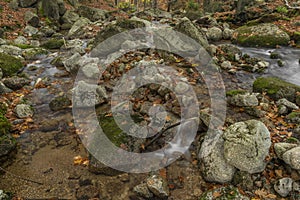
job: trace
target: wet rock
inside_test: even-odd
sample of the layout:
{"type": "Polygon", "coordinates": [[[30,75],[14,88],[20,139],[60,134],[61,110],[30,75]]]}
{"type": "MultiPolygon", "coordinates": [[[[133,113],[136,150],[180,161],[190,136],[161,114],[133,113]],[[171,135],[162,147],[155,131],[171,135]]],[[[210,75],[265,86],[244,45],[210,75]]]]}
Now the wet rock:
{"type": "Polygon", "coordinates": [[[283,106],[281,105],[285,106],[291,110],[296,110],[300,108],[295,104],[291,102],[284,98],[279,100],[276,102],[277,107],[278,106],[283,106]]]}
{"type": "Polygon", "coordinates": [[[73,25],[69,31],[67,35],[70,38],[75,38],[82,35],[85,32],[84,27],[85,27],[90,24],[90,20],[89,20],[86,18],[80,17],[73,25]]]}
{"type": "Polygon", "coordinates": [[[0,67],[2,71],[3,75],[3,77],[11,76],[18,72],[23,66],[20,60],[14,57],[7,54],[1,53],[0,54],[0,67]]]}
{"type": "Polygon", "coordinates": [[[77,85],[74,89],[73,98],[73,105],[77,107],[89,107],[105,103],[107,99],[107,97],[106,90],[101,86],[90,84],[87,83],[83,81],[79,81],[77,85]]]}
{"type": "Polygon", "coordinates": [[[225,54],[226,59],[230,61],[237,61],[236,59],[237,57],[241,57],[242,55],[242,51],[237,47],[233,45],[229,44],[222,44],[224,45],[219,45],[220,48],[225,54]]]}
{"type": "Polygon", "coordinates": [[[54,0],[50,1],[46,0],[42,0],[42,6],[43,12],[45,16],[56,20],[59,20],[60,16],[62,16],[66,11],[66,9],[63,0],[54,0]]]}
{"type": "Polygon", "coordinates": [[[288,101],[295,102],[296,94],[297,91],[300,92],[300,86],[298,86],[280,79],[275,77],[259,77],[261,78],[257,78],[253,84],[253,90],[254,92],[258,92],[260,93],[265,92],[272,98],[276,100],[278,100],[284,98],[288,100],[288,101]]]}
{"type": "Polygon", "coordinates": [[[88,185],[86,186],[82,186],[77,189],[76,194],[76,198],[77,200],[81,200],[96,199],[94,198],[98,199],[100,197],[99,193],[99,189],[96,187],[92,185],[88,185]]]}
{"type": "Polygon", "coordinates": [[[206,200],[220,199],[228,200],[226,199],[237,200],[249,200],[249,198],[243,195],[239,192],[238,188],[232,187],[233,186],[229,186],[227,187],[223,187],[211,190],[204,193],[199,199],[200,200],[206,200]],[[218,194],[218,197],[216,198],[215,194],[218,194]]]}
{"type": "Polygon", "coordinates": [[[25,59],[28,60],[37,60],[46,55],[49,53],[48,51],[42,48],[28,48],[30,49],[25,49],[22,54],[25,59]]]}
{"type": "Polygon", "coordinates": [[[220,28],[216,27],[211,27],[213,28],[208,28],[207,32],[206,33],[207,39],[213,41],[218,41],[222,39],[222,30],[220,28]]]}
{"type": "Polygon", "coordinates": [[[165,198],[169,196],[169,189],[166,180],[165,180],[161,177],[157,175],[153,175],[147,179],[146,182],[148,189],[156,196],[161,198],[165,198]]]}
{"type": "Polygon", "coordinates": [[[216,134],[216,138],[215,141],[217,141],[214,146],[210,146],[210,149],[206,149],[208,148],[202,146],[200,150],[199,157],[201,165],[201,170],[203,173],[204,177],[206,181],[223,183],[231,181],[233,177],[236,170],[234,167],[227,163],[227,162],[224,157],[224,141],[222,137],[223,133],[219,130],[216,134]],[[210,153],[205,153],[205,152],[209,152],[210,153]]]}
{"type": "Polygon", "coordinates": [[[0,52],[11,55],[16,56],[21,56],[22,54],[22,49],[18,47],[11,45],[4,45],[0,46],[0,52]]]}
{"type": "Polygon", "coordinates": [[[29,85],[30,84],[30,80],[26,79],[27,78],[17,77],[9,77],[11,78],[7,78],[3,79],[3,83],[9,88],[13,90],[17,90],[20,89],[26,85],[29,85]]]}
{"type": "Polygon", "coordinates": [[[281,180],[280,178],[274,186],[274,189],[279,195],[283,197],[287,197],[289,194],[293,189],[293,180],[290,178],[282,178],[281,180]]]}
{"type": "Polygon", "coordinates": [[[275,25],[270,23],[264,23],[266,24],[262,24],[251,26],[245,26],[238,28],[235,32],[236,38],[235,36],[235,41],[239,44],[243,46],[265,47],[275,47],[278,45],[288,45],[290,39],[289,35],[285,32],[283,31],[275,25]]]}
{"type": "Polygon", "coordinates": [[[283,154],[287,151],[293,148],[297,147],[297,144],[287,143],[276,143],[274,144],[274,148],[276,155],[279,157],[277,158],[283,159],[283,154]]]}
{"type": "Polygon", "coordinates": [[[192,38],[197,42],[203,47],[205,48],[208,47],[208,42],[206,36],[191,22],[188,18],[184,17],[185,18],[182,18],[180,22],[174,27],[174,31],[175,30],[182,33],[187,35],[188,36],[192,38]]]}
{"type": "Polygon", "coordinates": [[[133,191],[139,195],[140,196],[146,198],[152,198],[153,196],[153,195],[149,189],[148,188],[146,183],[143,183],[134,187],[133,191]]]}
{"type": "Polygon", "coordinates": [[[57,111],[62,110],[69,107],[72,103],[70,99],[68,97],[64,96],[58,96],[60,97],[56,97],[50,101],[49,106],[52,111],[57,111]]]}
{"type": "Polygon", "coordinates": [[[106,14],[109,12],[107,11],[96,8],[86,6],[82,5],[83,6],[79,6],[77,10],[77,13],[82,17],[88,18],[90,21],[94,22],[100,20],[104,20],[106,18],[106,14]]]}
{"type": "Polygon", "coordinates": [[[25,17],[24,18],[26,23],[32,26],[38,28],[36,27],[40,27],[39,26],[40,21],[38,16],[36,16],[38,15],[32,12],[28,11],[25,13],[25,17]]]}
{"type": "Polygon", "coordinates": [[[230,101],[230,104],[237,106],[244,107],[253,106],[257,106],[259,103],[257,97],[257,95],[255,94],[251,94],[247,93],[249,94],[238,94],[230,98],[229,103],[230,101]]]}
{"type": "Polygon", "coordinates": [[[71,56],[71,57],[66,60],[63,61],[64,66],[66,70],[67,71],[71,73],[75,73],[76,74],[80,66],[78,64],[81,58],[81,55],[79,53],[75,53],[75,54],[71,56]]]}
{"type": "Polygon", "coordinates": [[[245,108],[245,112],[251,116],[258,117],[256,118],[261,118],[265,116],[266,112],[261,110],[261,109],[256,108],[258,107],[245,107],[244,110],[245,108]]]}
{"type": "Polygon", "coordinates": [[[23,36],[19,36],[14,40],[14,44],[27,44],[28,42],[28,40],[23,36]]]}
{"type": "Polygon", "coordinates": [[[18,118],[21,118],[32,117],[34,113],[33,110],[33,109],[30,105],[24,104],[18,104],[15,108],[14,112],[15,112],[18,118]]]}
{"type": "Polygon", "coordinates": [[[36,4],[38,0],[19,0],[19,6],[23,8],[26,8],[31,6],[35,4],[35,2],[36,4]]]}
{"type": "Polygon", "coordinates": [[[297,147],[293,148],[285,152],[282,156],[283,159],[285,163],[289,164],[293,169],[300,170],[300,147],[297,147]]]}
{"type": "Polygon", "coordinates": [[[248,120],[250,121],[240,122],[236,123],[227,128],[223,135],[224,141],[224,155],[227,162],[242,171],[245,171],[251,173],[257,173],[263,171],[266,165],[265,161],[265,157],[268,155],[271,144],[270,134],[266,126],[262,122],[255,120],[248,120]]]}
{"type": "Polygon", "coordinates": [[[37,34],[39,30],[36,28],[30,25],[27,25],[24,29],[24,33],[28,35],[28,36],[32,36],[37,34]]]}
{"type": "Polygon", "coordinates": [[[236,172],[233,178],[233,181],[232,181],[234,185],[241,188],[245,191],[249,191],[253,190],[254,184],[250,174],[246,172],[241,171],[237,171],[239,172],[236,172]]]}
{"type": "Polygon", "coordinates": [[[231,40],[234,32],[233,30],[228,28],[224,28],[223,32],[223,36],[222,34],[224,40],[231,40]]]}
{"type": "Polygon", "coordinates": [[[12,92],[14,90],[12,90],[7,87],[1,82],[0,83],[0,94],[4,94],[12,92]]]}

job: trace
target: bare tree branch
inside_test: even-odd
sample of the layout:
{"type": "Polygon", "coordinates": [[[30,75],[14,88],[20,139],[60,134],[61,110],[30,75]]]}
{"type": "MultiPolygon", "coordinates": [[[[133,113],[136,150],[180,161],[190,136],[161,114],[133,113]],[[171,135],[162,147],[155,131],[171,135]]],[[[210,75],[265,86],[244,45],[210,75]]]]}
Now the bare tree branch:
{"type": "Polygon", "coordinates": [[[300,6],[290,6],[288,0],[285,0],[285,3],[288,8],[295,9],[300,9],[300,6]]]}

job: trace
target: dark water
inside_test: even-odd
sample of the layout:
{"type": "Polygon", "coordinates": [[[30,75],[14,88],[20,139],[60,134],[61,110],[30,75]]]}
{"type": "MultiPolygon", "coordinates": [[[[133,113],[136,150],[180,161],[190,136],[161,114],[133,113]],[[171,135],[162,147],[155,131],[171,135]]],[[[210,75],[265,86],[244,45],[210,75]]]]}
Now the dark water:
{"type": "Polygon", "coordinates": [[[251,56],[252,57],[262,58],[271,64],[270,65],[263,76],[275,76],[300,86],[300,64],[299,64],[299,59],[300,59],[300,49],[290,48],[289,47],[283,47],[279,49],[267,49],[267,48],[245,48],[245,47],[239,47],[245,55],[245,53],[251,56]],[[279,59],[272,59],[270,58],[270,55],[273,52],[279,54],[279,59]],[[284,65],[283,67],[281,67],[278,65],[278,60],[280,59],[281,61],[283,61],[284,65]]]}

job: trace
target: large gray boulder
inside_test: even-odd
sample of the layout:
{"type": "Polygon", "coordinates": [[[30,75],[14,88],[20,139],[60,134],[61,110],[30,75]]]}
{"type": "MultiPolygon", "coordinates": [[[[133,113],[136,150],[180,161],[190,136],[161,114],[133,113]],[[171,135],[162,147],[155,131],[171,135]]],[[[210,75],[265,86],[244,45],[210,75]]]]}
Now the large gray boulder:
{"type": "Polygon", "coordinates": [[[288,34],[275,25],[270,23],[264,23],[266,24],[262,24],[251,26],[243,26],[237,29],[234,34],[235,36],[235,41],[239,44],[243,46],[265,47],[275,47],[278,45],[288,45],[290,38],[288,34]]]}
{"type": "Polygon", "coordinates": [[[100,20],[104,20],[106,18],[106,14],[109,12],[105,10],[103,10],[96,8],[85,6],[84,7],[83,5],[78,7],[77,12],[81,17],[83,17],[87,18],[93,22],[100,20]]]}
{"type": "Polygon", "coordinates": [[[285,152],[282,156],[283,159],[285,163],[289,164],[293,169],[300,170],[300,147],[297,147],[293,148],[285,152]]]}
{"type": "Polygon", "coordinates": [[[207,39],[213,41],[218,41],[222,39],[223,35],[223,33],[221,29],[217,27],[211,27],[210,29],[209,27],[206,33],[207,39]]]}
{"type": "Polygon", "coordinates": [[[211,149],[207,149],[202,147],[200,151],[200,156],[201,170],[206,181],[223,183],[231,181],[233,177],[236,170],[232,165],[228,164],[224,157],[224,140],[222,137],[223,133],[220,131],[216,134],[216,138],[217,142],[211,149]],[[204,156],[201,156],[203,151],[209,151],[208,155],[204,156]]]}
{"type": "Polygon", "coordinates": [[[19,0],[19,6],[24,8],[29,7],[33,5],[39,1],[37,0],[19,0]]]}
{"type": "Polygon", "coordinates": [[[265,125],[261,122],[257,120],[249,120],[244,122],[238,122],[234,124],[227,128],[223,135],[224,141],[224,154],[226,161],[230,164],[243,171],[251,173],[255,173],[262,172],[265,168],[266,164],[265,159],[269,152],[269,149],[271,145],[270,133],[265,125]]]}
{"type": "Polygon", "coordinates": [[[86,18],[80,17],[73,25],[69,31],[67,35],[70,38],[75,38],[82,35],[82,33],[83,35],[85,31],[84,29],[86,26],[90,24],[90,20],[86,18]]]}
{"type": "Polygon", "coordinates": [[[208,47],[208,42],[206,36],[187,18],[185,17],[183,18],[182,18],[180,22],[176,25],[174,29],[177,31],[182,33],[190,37],[200,44],[201,46],[205,48],[208,47]]]}
{"type": "Polygon", "coordinates": [[[42,0],[42,7],[44,15],[47,17],[57,20],[66,12],[66,9],[63,0],[50,0],[52,1],[46,0],[42,0]]]}
{"type": "Polygon", "coordinates": [[[76,87],[74,88],[73,93],[73,105],[78,108],[91,107],[105,103],[107,100],[107,94],[105,88],[104,88],[101,86],[93,84],[90,84],[83,81],[79,81],[76,87]]]}

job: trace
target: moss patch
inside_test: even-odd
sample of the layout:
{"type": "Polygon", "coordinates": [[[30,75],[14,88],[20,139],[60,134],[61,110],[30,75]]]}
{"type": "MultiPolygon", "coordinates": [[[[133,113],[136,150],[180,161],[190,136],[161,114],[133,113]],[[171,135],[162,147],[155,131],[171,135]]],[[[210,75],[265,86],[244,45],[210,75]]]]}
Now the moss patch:
{"type": "Polygon", "coordinates": [[[109,117],[104,115],[100,115],[99,118],[99,122],[102,129],[105,134],[108,138],[114,145],[119,146],[123,143],[126,143],[126,133],[123,132],[118,126],[114,120],[114,118],[113,117],[109,117]]]}
{"type": "Polygon", "coordinates": [[[298,92],[300,92],[300,86],[298,86],[280,79],[276,77],[260,77],[255,80],[253,84],[253,91],[261,93],[264,92],[270,97],[275,100],[278,100],[282,98],[286,98],[288,100],[295,103],[297,91],[298,92]]]}
{"type": "Polygon", "coordinates": [[[40,46],[47,49],[59,49],[63,44],[64,46],[64,41],[61,39],[59,40],[55,39],[51,39],[45,43],[40,46]]]}
{"type": "Polygon", "coordinates": [[[20,60],[12,56],[2,53],[0,53],[0,68],[2,69],[3,75],[4,77],[11,76],[18,72],[23,66],[20,60]]]}
{"type": "Polygon", "coordinates": [[[3,114],[0,114],[0,136],[8,134],[11,127],[11,125],[9,121],[7,119],[3,114]]]}
{"type": "Polygon", "coordinates": [[[231,97],[236,95],[239,94],[244,94],[248,91],[242,90],[231,90],[226,92],[226,96],[227,96],[231,97]]]}

